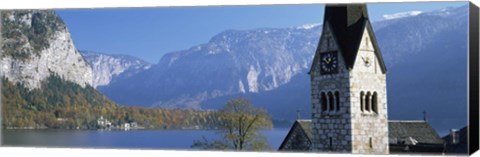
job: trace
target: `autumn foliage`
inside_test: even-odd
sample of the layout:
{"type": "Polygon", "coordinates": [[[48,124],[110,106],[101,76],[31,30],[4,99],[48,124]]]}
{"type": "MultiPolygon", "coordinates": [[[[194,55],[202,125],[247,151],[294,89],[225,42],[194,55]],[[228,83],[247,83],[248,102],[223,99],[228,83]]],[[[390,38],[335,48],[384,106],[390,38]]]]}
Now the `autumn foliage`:
{"type": "Polygon", "coordinates": [[[2,78],[2,126],[5,128],[51,128],[74,129],[97,129],[97,119],[101,116],[111,121],[114,126],[128,122],[136,122],[141,126],[148,128],[173,129],[182,129],[189,128],[204,129],[213,128],[216,121],[215,111],[204,111],[176,109],[149,108],[137,107],[128,107],[119,105],[113,102],[90,86],[82,87],[72,82],[66,81],[55,75],[51,75],[50,77],[42,82],[41,88],[33,89],[28,89],[19,83],[12,83],[7,78],[2,78]]]}

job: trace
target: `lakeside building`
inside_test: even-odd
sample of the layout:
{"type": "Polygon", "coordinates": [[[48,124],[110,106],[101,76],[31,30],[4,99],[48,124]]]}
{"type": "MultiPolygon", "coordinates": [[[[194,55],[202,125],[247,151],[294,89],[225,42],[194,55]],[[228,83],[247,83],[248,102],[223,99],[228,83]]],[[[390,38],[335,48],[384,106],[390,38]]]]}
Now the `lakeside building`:
{"type": "Polygon", "coordinates": [[[388,120],[388,115],[386,75],[387,70],[370,22],[366,4],[339,4],[335,5],[326,5],[322,32],[309,74],[311,78],[311,85],[312,118],[307,120],[296,120],[278,150],[287,151],[331,152],[342,153],[381,154],[419,152],[433,154],[443,154],[447,149],[444,141],[428,123],[425,119],[421,121],[388,120]]]}
{"type": "MultiPolygon", "coordinates": [[[[391,120],[388,122],[389,134],[389,152],[392,154],[413,153],[412,152],[418,153],[439,154],[443,154],[446,150],[444,141],[430,125],[425,121],[420,120],[416,121],[401,121],[391,120]]],[[[279,148],[280,151],[310,151],[311,149],[313,139],[311,127],[312,121],[308,118],[303,120],[296,120],[294,124],[288,133],[285,139],[282,143],[279,148]]]]}

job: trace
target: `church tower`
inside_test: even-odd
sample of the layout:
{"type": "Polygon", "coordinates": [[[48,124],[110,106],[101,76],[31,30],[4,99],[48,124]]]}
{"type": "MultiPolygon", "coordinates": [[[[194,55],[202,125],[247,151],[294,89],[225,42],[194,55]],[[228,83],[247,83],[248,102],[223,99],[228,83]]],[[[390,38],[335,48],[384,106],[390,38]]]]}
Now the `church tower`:
{"type": "Polygon", "coordinates": [[[386,88],[386,68],[371,25],[368,16],[366,4],[346,4],[342,5],[326,5],[323,29],[309,74],[311,78],[312,118],[312,132],[313,138],[312,151],[329,152],[389,154],[386,88]]]}

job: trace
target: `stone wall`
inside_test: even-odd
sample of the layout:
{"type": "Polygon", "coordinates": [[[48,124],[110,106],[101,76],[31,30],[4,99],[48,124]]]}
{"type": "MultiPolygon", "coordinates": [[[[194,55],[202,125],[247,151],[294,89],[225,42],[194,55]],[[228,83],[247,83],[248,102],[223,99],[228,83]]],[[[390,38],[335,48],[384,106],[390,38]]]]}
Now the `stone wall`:
{"type": "Polygon", "coordinates": [[[388,153],[388,130],[386,96],[386,75],[382,73],[377,57],[375,56],[373,46],[367,32],[364,33],[360,48],[354,64],[353,69],[347,69],[345,65],[344,60],[330,31],[328,21],[325,25],[316,55],[325,52],[337,51],[339,58],[339,73],[328,75],[320,75],[319,64],[312,64],[316,65],[311,72],[312,114],[312,127],[313,141],[312,150],[326,152],[330,151],[335,152],[368,153],[384,154],[388,153]],[[332,111],[323,111],[321,105],[321,92],[325,93],[332,92],[339,92],[340,109],[332,111]],[[365,110],[365,103],[364,110],[361,109],[361,92],[372,94],[375,93],[377,98],[375,112],[370,106],[369,111],[365,110]]]}
{"type": "Polygon", "coordinates": [[[325,52],[337,51],[338,59],[339,72],[337,74],[327,75],[320,75],[320,64],[316,64],[317,66],[311,72],[312,116],[312,130],[313,140],[312,151],[318,151],[351,152],[351,136],[350,107],[346,104],[350,104],[349,70],[345,67],[345,62],[337,46],[337,44],[331,32],[328,24],[325,24],[322,36],[319,42],[321,46],[319,48],[317,54],[325,52]],[[323,111],[321,105],[321,92],[325,93],[332,92],[339,92],[340,108],[339,110],[329,111],[323,111]]]}
{"type": "MultiPolygon", "coordinates": [[[[350,95],[351,101],[352,147],[352,153],[368,153],[381,154],[388,153],[388,124],[387,111],[386,88],[386,74],[382,73],[378,60],[374,53],[374,49],[370,40],[371,38],[365,30],[358,54],[355,60],[354,67],[350,73],[350,95]],[[376,93],[377,97],[377,108],[374,112],[372,106],[365,110],[367,103],[365,101],[367,101],[366,97],[367,93],[371,94],[376,93]],[[365,92],[364,100],[364,110],[361,109],[361,92],[365,92]],[[366,64],[367,59],[369,64],[366,64]]],[[[370,107],[375,104],[370,103],[370,107]]]]}

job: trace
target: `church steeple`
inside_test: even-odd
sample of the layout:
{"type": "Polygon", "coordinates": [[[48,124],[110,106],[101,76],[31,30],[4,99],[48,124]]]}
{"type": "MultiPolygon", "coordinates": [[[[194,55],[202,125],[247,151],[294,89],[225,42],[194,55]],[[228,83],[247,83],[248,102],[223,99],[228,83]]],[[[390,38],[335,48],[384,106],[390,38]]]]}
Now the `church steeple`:
{"type": "Polygon", "coordinates": [[[386,88],[386,68],[368,17],[366,4],[344,4],[340,5],[326,5],[323,29],[310,72],[311,79],[312,109],[312,151],[328,151],[341,152],[385,154],[389,152],[388,143],[388,134],[386,88]]]}
{"type": "Polygon", "coordinates": [[[324,19],[324,26],[329,25],[332,33],[338,44],[338,47],[345,61],[345,64],[348,69],[352,69],[361,43],[364,31],[366,28],[368,33],[371,38],[371,43],[374,48],[377,60],[379,61],[379,65],[383,73],[386,73],[386,68],[377,42],[371,25],[369,20],[367,7],[366,4],[350,4],[346,5],[342,4],[340,5],[326,5],[324,19]]]}
{"type": "Polygon", "coordinates": [[[366,4],[350,4],[348,5],[327,5],[325,11],[325,16],[324,21],[329,21],[331,24],[340,29],[345,29],[343,28],[351,26],[356,23],[364,21],[368,17],[366,4]]]}

